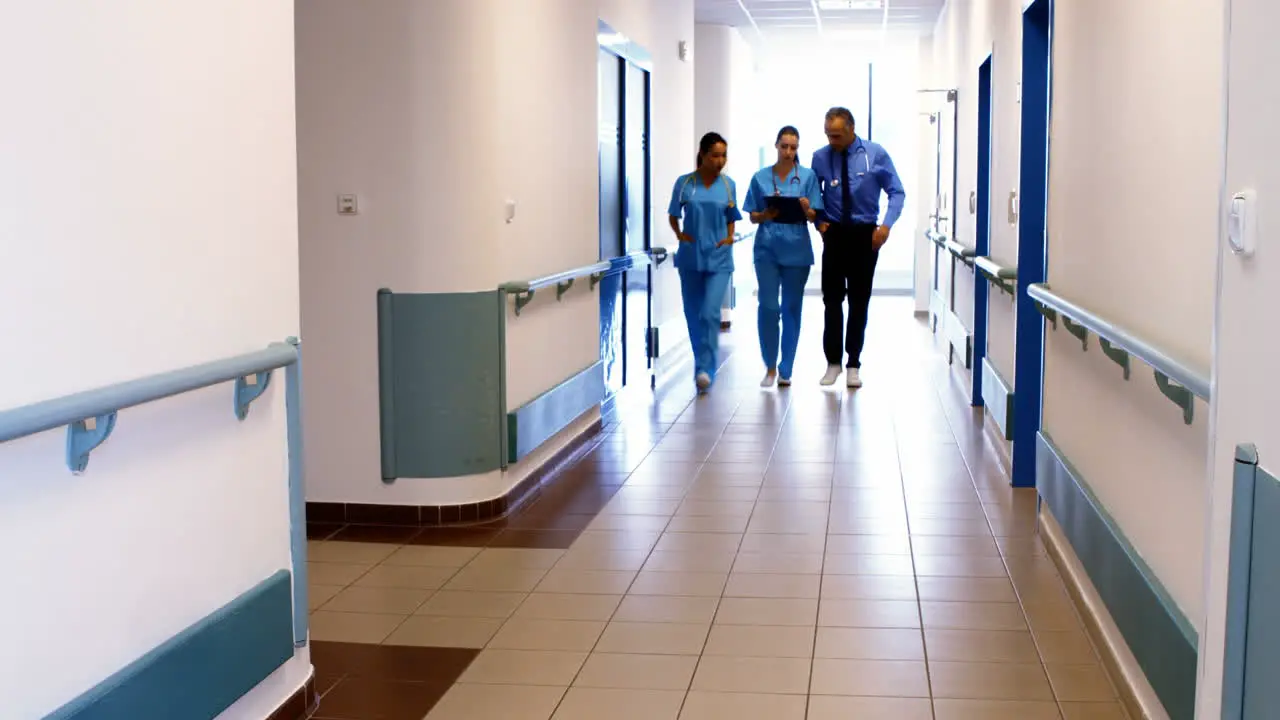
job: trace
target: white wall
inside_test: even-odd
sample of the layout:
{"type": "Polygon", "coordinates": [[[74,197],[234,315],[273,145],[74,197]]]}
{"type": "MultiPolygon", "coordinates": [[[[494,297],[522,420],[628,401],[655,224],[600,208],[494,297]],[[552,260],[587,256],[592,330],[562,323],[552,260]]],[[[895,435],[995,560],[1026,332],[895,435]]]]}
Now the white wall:
{"type": "MultiPolygon", "coordinates": [[[[0,28],[0,63],[10,68],[0,128],[0,303],[0,377],[1,409],[253,350],[298,333],[296,182],[291,1],[233,0],[216,4],[50,0],[9,6],[0,28]]],[[[86,474],[74,478],[64,466],[64,433],[57,430],[0,446],[0,543],[8,576],[0,625],[7,652],[0,653],[0,695],[8,717],[42,717],[290,563],[283,373],[242,423],[233,418],[230,384],[121,412],[114,435],[93,454],[86,474]]],[[[261,708],[280,703],[305,680],[305,672],[257,699],[261,708]]]]}
{"type": "MultiPolygon", "coordinates": [[[[1227,82],[1229,91],[1225,190],[1228,196],[1243,189],[1254,189],[1259,199],[1257,210],[1259,249],[1250,260],[1232,255],[1219,243],[1219,269],[1213,361],[1213,437],[1205,572],[1207,618],[1201,640],[1202,673],[1198,687],[1198,717],[1213,718],[1221,716],[1220,703],[1234,447],[1241,443],[1255,443],[1263,466],[1273,473],[1280,472],[1280,429],[1274,421],[1276,408],[1280,406],[1280,386],[1273,372],[1278,349],[1273,312],[1280,302],[1280,248],[1275,243],[1273,230],[1280,212],[1280,154],[1275,143],[1271,110],[1280,104],[1280,94],[1269,70],[1280,60],[1280,48],[1275,43],[1270,29],[1280,20],[1280,8],[1266,0],[1230,0],[1227,82]]],[[[1200,140],[1208,149],[1216,149],[1220,138],[1206,134],[1200,140]]]]}
{"type": "MultiPolygon", "coordinates": [[[[311,471],[308,496],[313,501],[443,504],[468,502],[500,496],[540,461],[533,457],[505,474],[384,485],[380,480],[375,295],[380,286],[399,292],[489,291],[503,281],[525,279],[594,262],[598,258],[597,77],[596,7],[571,0],[514,5],[496,0],[388,0],[374,4],[313,0],[298,6],[298,73],[303,321],[308,343],[307,463],[311,471]],[[346,191],[361,196],[359,217],[337,216],[334,196],[346,191]],[[515,222],[506,225],[502,213],[507,199],[517,203],[515,222]]],[[[517,407],[591,364],[598,356],[598,297],[583,284],[560,303],[541,295],[519,318],[508,315],[508,406],[517,407]]],[[[678,165],[675,156],[692,157],[687,127],[668,119],[692,101],[692,76],[675,57],[676,38],[693,34],[690,0],[656,0],[600,9],[616,30],[653,49],[654,178],[678,165]]],[[[571,431],[545,448],[551,453],[576,433],[571,431]]],[[[655,180],[656,203],[666,181],[655,180]]]]}

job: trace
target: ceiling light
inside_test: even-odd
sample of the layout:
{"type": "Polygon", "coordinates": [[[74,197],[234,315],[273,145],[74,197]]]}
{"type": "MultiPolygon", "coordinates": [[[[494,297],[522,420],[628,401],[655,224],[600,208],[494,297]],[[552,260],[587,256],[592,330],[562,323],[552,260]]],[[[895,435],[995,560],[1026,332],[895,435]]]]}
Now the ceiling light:
{"type": "Polygon", "coordinates": [[[883,8],[883,0],[817,0],[818,7],[822,10],[838,11],[845,10],[879,10],[883,8]]]}

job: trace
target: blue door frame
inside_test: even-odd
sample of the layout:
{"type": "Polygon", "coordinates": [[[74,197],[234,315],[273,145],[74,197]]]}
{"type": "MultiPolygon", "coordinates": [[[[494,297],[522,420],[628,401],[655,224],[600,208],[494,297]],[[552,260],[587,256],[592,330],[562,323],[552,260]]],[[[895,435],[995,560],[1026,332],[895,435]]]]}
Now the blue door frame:
{"type": "MultiPolygon", "coordinates": [[[[989,55],[978,69],[978,120],[975,254],[980,257],[990,255],[991,126],[992,122],[992,72],[993,56],[989,55]]],[[[975,274],[974,291],[974,329],[972,367],[972,406],[979,407],[983,405],[982,386],[983,374],[982,369],[987,345],[990,286],[979,274],[975,274]]]]}
{"type": "Polygon", "coordinates": [[[1044,358],[1044,322],[1027,292],[1029,285],[1045,281],[1047,272],[1047,206],[1049,155],[1049,134],[1052,98],[1052,50],[1053,0],[1035,0],[1023,11],[1020,187],[1020,205],[1018,236],[1017,299],[1016,311],[1012,483],[1016,487],[1033,487],[1036,483],[1036,457],[1037,435],[1041,426],[1044,358]]]}

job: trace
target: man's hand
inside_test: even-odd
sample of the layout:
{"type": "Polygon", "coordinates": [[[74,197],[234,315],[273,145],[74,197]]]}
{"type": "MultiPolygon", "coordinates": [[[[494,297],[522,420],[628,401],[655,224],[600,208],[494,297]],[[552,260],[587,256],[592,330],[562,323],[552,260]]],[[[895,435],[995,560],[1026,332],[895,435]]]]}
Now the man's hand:
{"type": "Polygon", "coordinates": [[[816,227],[821,235],[825,236],[829,229],[829,223],[823,222],[818,223],[816,227]]]}
{"type": "Polygon", "coordinates": [[[717,247],[723,247],[731,245],[735,242],[733,236],[728,236],[717,243],[717,247]]]}
{"type": "Polygon", "coordinates": [[[890,226],[880,225],[873,231],[872,240],[872,246],[874,250],[878,250],[888,241],[890,234],[890,226]]]}
{"type": "Polygon", "coordinates": [[[810,209],[810,203],[808,197],[801,197],[799,200],[799,204],[806,213],[808,213],[810,209]]]}
{"type": "Polygon", "coordinates": [[[677,235],[679,242],[686,243],[691,243],[695,240],[688,234],[680,231],[677,235]]]}

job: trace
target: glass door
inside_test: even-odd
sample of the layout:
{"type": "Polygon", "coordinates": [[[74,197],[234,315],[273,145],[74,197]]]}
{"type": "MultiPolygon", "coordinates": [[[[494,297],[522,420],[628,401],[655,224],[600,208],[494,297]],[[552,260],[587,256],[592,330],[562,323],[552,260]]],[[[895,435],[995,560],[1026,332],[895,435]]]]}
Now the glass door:
{"type": "MultiPolygon", "coordinates": [[[[618,56],[602,48],[598,55],[598,95],[599,231],[600,259],[607,260],[624,254],[626,243],[625,221],[626,211],[623,166],[622,110],[623,106],[623,64],[618,56]]],[[[606,394],[613,395],[625,385],[626,344],[624,335],[625,309],[622,275],[610,274],[603,278],[598,287],[600,306],[599,330],[600,356],[604,366],[606,394]]]]}

